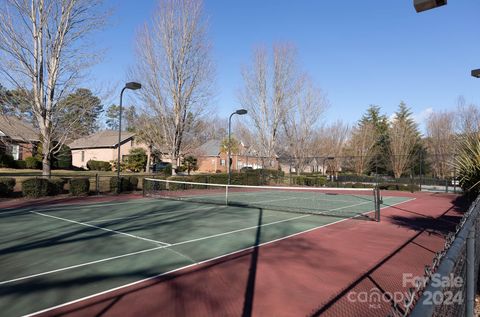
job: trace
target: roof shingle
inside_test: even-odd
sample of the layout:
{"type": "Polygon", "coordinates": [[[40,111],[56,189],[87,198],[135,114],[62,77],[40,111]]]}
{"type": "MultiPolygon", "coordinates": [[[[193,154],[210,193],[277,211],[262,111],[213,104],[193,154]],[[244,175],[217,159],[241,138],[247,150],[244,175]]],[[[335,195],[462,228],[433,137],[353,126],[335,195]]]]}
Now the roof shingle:
{"type": "MultiPolygon", "coordinates": [[[[118,131],[108,130],[100,131],[96,133],[89,136],[78,139],[67,145],[72,149],[93,148],[112,148],[118,146],[118,131]]],[[[134,133],[123,131],[121,134],[121,143],[123,143],[136,135],[134,133]]]]}

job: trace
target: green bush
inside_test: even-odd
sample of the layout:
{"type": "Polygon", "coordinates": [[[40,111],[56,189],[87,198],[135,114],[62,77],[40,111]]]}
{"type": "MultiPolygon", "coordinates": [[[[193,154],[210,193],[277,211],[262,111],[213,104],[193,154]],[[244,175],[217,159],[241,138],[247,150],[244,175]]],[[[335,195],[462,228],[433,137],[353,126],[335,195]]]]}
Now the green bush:
{"type": "Polygon", "coordinates": [[[70,194],[74,196],[80,196],[87,195],[89,194],[90,186],[90,182],[88,178],[72,178],[69,183],[70,185],[70,194]]]}
{"type": "Polygon", "coordinates": [[[0,153],[0,168],[14,168],[14,160],[12,155],[4,153],[0,153]]]}
{"type": "Polygon", "coordinates": [[[0,178],[0,196],[3,197],[7,197],[11,195],[13,193],[16,182],[14,178],[0,178]]]}
{"type": "Polygon", "coordinates": [[[137,190],[138,185],[139,181],[138,177],[134,176],[128,176],[128,182],[129,186],[128,190],[137,190]]]}
{"type": "Polygon", "coordinates": [[[147,159],[146,151],[142,148],[132,148],[129,152],[129,154],[125,161],[126,167],[129,170],[133,172],[139,172],[145,170],[147,159]]]}
{"type": "Polygon", "coordinates": [[[379,189],[384,190],[388,190],[407,191],[414,192],[420,190],[419,186],[414,184],[408,184],[388,183],[383,183],[378,185],[379,189]]]}
{"type": "Polygon", "coordinates": [[[22,192],[23,196],[31,198],[37,198],[47,196],[49,193],[50,186],[51,186],[48,180],[43,178],[30,178],[23,181],[21,186],[22,188],[22,192]]]}
{"type": "Polygon", "coordinates": [[[111,171],[112,169],[111,163],[103,161],[89,160],[87,163],[87,167],[89,170],[104,171],[111,171]]]}
{"type": "Polygon", "coordinates": [[[138,183],[138,178],[135,176],[121,176],[120,179],[120,191],[117,190],[118,179],[115,177],[110,178],[110,190],[113,192],[119,192],[132,191],[137,189],[138,183]]]}
{"type": "Polygon", "coordinates": [[[49,182],[49,186],[48,195],[52,195],[52,196],[64,193],[64,185],[66,184],[66,180],[64,179],[58,178],[60,179],[50,179],[49,182]]]}
{"type": "Polygon", "coordinates": [[[25,159],[26,167],[26,168],[31,169],[37,169],[41,168],[41,161],[37,158],[33,156],[32,157],[28,157],[25,159]]]}
{"type": "Polygon", "coordinates": [[[26,161],[22,160],[17,160],[15,161],[14,162],[14,167],[17,169],[26,169],[26,161]]]}
{"type": "Polygon", "coordinates": [[[296,176],[291,176],[293,184],[303,186],[311,186],[320,187],[325,185],[327,181],[326,177],[322,176],[314,176],[294,175],[296,176]]]}

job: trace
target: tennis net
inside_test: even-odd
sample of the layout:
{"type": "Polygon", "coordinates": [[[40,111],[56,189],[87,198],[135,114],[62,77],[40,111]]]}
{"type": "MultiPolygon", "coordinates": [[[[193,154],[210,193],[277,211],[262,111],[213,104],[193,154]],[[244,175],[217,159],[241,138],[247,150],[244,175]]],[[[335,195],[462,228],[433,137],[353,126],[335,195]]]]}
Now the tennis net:
{"type": "Polygon", "coordinates": [[[328,188],[265,186],[231,185],[191,182],[145,178],[143,186],[144,196],[166,199],[202,203],[266,209],[299,213],[318,214],[339,217],[360,217],[379,221],[379,215],[381,200],[379,190],[370,188],[328,188]],[[373,211],[374,215],[368,215],[373,211]]]}

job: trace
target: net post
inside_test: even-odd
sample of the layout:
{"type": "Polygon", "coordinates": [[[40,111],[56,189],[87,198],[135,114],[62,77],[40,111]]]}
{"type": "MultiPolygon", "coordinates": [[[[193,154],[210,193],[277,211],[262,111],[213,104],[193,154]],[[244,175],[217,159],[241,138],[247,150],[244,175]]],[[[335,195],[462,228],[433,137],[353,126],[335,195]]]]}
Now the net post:
{"type": "Polygon", "coordinates": [[[97,172],[95,175],[95,187],[96,195],[99,195],[100,193],[99,187],[99,183],[100,179],[99,180],[99,175],[97,172]]]}
{"type": "Polygon", "coordinates": [[[380,222],[380,209],[381,201],[379,187],[377,186],[375,186],[374,191],[374,195],[375,213],[375,221],[380,222]]]}
{"type": "Polygon", "coordinates": [[[228,186],[229,188],[228,184],[225,188],[226,188],[225,199],[225,204],[228,205],[228,186]]]}

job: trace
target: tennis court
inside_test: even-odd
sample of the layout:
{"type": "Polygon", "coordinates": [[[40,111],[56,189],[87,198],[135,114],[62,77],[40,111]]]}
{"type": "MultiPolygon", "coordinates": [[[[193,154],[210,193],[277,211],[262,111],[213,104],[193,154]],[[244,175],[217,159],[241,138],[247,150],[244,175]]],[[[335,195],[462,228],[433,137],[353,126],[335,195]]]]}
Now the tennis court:
{"type": "MultiPolygon", "coordinates": [[[[120,202],[88,203],[72,205],[58,205],[13,209],[0,213],[0,229],[2,233],[0,255],[0,308],[4,316],[20,316],[39,312],[129,284],[171,272],[266,243],[270,243],[361,215],[370,215],[375,207],[369,191],[348,192],[312,193],[299,190],[281,191],[269,188],[262,191],[244,190],[236,191],[231,187],[228,198],[234,204],[221,206],[214,203],[225,198],[224,194],[211,189],[206,193],[196,185],[195,190],[169,190],[167,197],[180,200],[146,198],[120,202]],[[200,199],[208,196],[208,201],[196,202],[200,199]],[[279,210],[285,206],[292,211],[279,210]],[[315,208],[316,212],[304,212],[315,208]]],[[[390,206],[409,200],[404,197],[383,197],[383,203],[390,206]]],[[[358,221],[369,221],[371,217],[358,217],[358,221]]]]}

